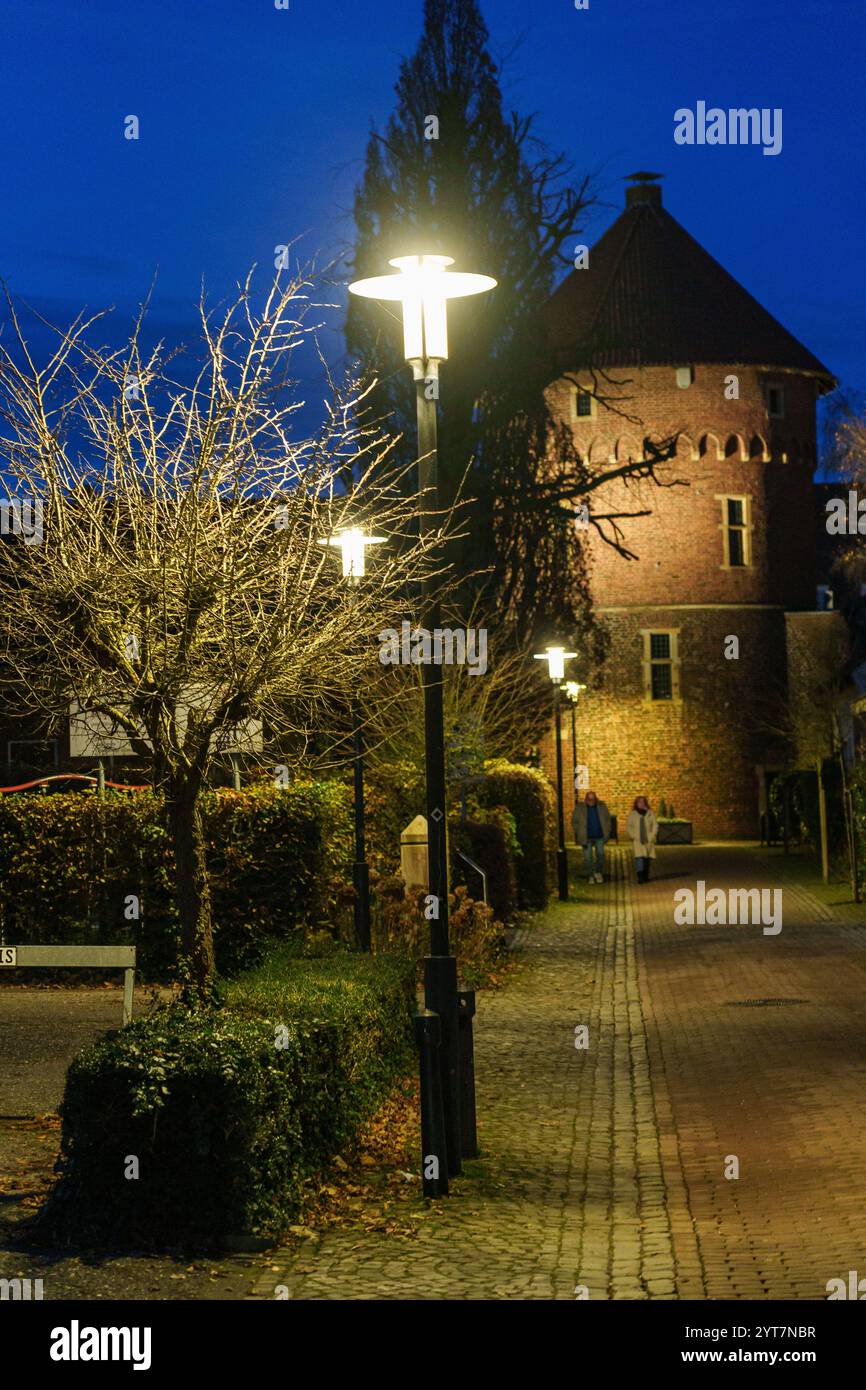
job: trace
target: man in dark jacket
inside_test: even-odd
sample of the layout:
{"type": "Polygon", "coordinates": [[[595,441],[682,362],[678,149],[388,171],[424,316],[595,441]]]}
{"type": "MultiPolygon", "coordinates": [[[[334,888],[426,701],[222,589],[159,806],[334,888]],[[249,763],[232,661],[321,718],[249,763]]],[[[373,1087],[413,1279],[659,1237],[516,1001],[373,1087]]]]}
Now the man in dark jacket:
{"type": "Polygon", "coordinates": [[[611,817],[606,804],[598,799],[594,791],[588,790],[584,802],[577,802],[573,814],[573,829],[576,843],[582,846],[584,851],[584,864],[589,883],[602,883],[604,866],[604,846],[611,834],[611,817]],[[596,860],[593,869],[593,856],[596,860]]]}

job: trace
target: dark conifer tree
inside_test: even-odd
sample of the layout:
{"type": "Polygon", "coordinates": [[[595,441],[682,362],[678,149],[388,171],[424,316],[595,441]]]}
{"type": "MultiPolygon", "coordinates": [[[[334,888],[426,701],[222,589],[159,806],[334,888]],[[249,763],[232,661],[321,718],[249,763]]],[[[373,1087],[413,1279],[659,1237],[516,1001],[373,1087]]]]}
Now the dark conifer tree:
{"type": "MultiPolygon", "coordinates": [[[[505,112],[496,68],[488,52],[488,32],[476,0],[424,0],[424,30],[414,55],[403,62],[396,88],[397,105],[383,134],[372,131],[355,206],[357,237],[352,272],[359,277],[384,273],[391,256],[437,251],[455,257],[456,268],[494,275],[499,285],[493,293],[449,304],[449,362],[443,366],[440,407],[440,486],[444,505],[460,497],[470,500],[464,519],[465,536],[451,554],[458,573],[469,576],[463,587],[463,603],[521,643],[539,642],[554,634],[573,641],[589,627],[585,573],[573,510],[598,485],[587,464],[576,456],[570,430],[556,425],[543,392],[558,373],[545,352],[538,319],[564,263],[571,264],[571,247],[591,198],[588,178],[573,180],[569,167],[536,139],[532,119],[505,112]]],[[[388,320],[389,309],[352,299],[347,324],[347,346],[380,380],[372,403],[404,431],[406,452],[415,452],[414,389],[400,351],[403,339],[388,320]]],[[[634,472],[646,477],[653,469],[637,461],[634,472]]],[[[616,522],[606,521],[606,534],[616,540],[616,522]]]]}

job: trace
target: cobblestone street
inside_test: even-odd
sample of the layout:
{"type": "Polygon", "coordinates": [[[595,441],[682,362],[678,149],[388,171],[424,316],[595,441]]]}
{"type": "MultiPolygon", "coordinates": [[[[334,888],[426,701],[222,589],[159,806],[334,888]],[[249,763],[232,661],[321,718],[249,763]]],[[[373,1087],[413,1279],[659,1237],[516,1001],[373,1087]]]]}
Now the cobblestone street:
{"type": "Polygon", "coordinates": [[[866,938],[859,907],[829,908],[797,881],[778,851],[707,845],[660,850],[653,883],[637,887],[624,850],[614,851],[612,881],[592,890],[581,884],[579,905],[557,905],[515,943],[522,964],[502,992],[480,996],[476,1036],[482,1176],[461,1179],[411,1241],[355,1231],[327,1231],[316,1244],[276,1253],[252,1296],[273,1299],[276,1284],[285,1284],[294,1299],[480,1298],[484,1299],[825,1298],[827,1281],[866,1266],[866,1206],[861,1175],[866,1167],[866,938]],[[783,931],[766,936],[760,926],[673,926],[674,891],[700,879],[722,888],[783,885],[783,931]],[[589,1025],[589,1049],[575,1048],[575,1027],[589,1025]],[[739,1178],[725,1178],[733,1157],[739,1161],[739,1178]]]}

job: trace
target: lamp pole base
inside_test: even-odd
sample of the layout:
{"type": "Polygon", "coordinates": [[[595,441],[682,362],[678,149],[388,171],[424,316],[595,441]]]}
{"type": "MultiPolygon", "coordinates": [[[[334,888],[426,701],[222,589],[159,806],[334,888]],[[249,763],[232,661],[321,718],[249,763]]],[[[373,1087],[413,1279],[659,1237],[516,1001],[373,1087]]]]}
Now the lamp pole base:
{"type": "Polygon", "coordinates": [[[557,852],[558,893],[560,901],[569,901],[569,888],[568,859],[567,852],[564,848],[560,848],[557,852]]]}
{"type": "Polygon", "coordinates": [[[425,956],[424,965],[425,1006],[439,1016],[441,1032],[439,1053],[445,1126],[448,1175],[452,1177],[462,1173],[459,1068],[460,1055],[457,974],[457,964],[455,956],[425,956]]]}

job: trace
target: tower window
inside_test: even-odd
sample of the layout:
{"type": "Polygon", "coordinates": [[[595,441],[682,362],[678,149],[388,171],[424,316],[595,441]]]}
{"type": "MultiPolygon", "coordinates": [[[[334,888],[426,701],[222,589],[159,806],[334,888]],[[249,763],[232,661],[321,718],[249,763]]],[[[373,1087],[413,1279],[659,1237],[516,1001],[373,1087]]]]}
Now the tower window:
{"type": "Polygon", "coordinates": [[[767,408],[770,418],[779,419],[784,418],[785,410],[784,388],[777,386],[772,386],[767,388],[766,396],[767,408]]]}
{"type": "Polygon", "coordinates": [[[694,382],[694,368],[690,367],[681,367],[676,369],[676,384],[679,389],[687,389],[694,382]]]}
{"type": "Polygon", "coordinates": [[[672,701],[679,698],[678,630],[655,631],[645,630],[643,634],[645,699],[653,701],[672,701]]]}
{"type": "Polygon", "coordinates": [[[750,497],[718,497],[722,508],[723,568],[742,568],[751,566],[751,536],[750,497]]]}
{"type": "Polygon", "coordinates": [[[574,400],[575,414],[577,418],[591,418],[594,414],[594,399],[591,392],[578,387],[575,391],[574,400]]]}

